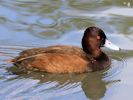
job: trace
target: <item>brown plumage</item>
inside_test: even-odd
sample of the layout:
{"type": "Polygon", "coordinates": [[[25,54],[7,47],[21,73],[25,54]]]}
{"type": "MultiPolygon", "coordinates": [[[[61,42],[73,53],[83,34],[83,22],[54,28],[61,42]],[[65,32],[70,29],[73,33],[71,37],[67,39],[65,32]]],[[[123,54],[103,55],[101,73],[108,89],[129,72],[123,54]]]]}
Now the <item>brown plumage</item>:
{"type": "Polygon", "coordinates": [[[92,63],[88,62],[88,59],[86,55],[82,49],[78,47],[72,46],[49,46],[51,47],[43,48],[36,48],[27,50],[22,52],[18,58],[17,56],[14,60],[14,62],[17,66],[26,67],[28,69],[37,68],[43,71],[54,73],[70,73],[74,72],[77,73],[81,73],[89,71],[91,71],[91,70],[87,65],[92,63]]]}
{"type": "Polygon", "coordinates": [[[83,49],[75,46],[65,46],[61,45],[51,46],[44,48],[35,48],[26,50],[20,53],[20,55],[12,60],[12,61],[15,65],[20,67],[25,68],[28,70],[33,70],[31,69],[36,68],[42,71],[53,73],[81,73],[85,72],[101,70],[110,65],[110,61],[107,55],[101,51],[100,47],[104,45],[106,37],[103,31],[100,29],[96,27],[89,27],[85,32],[83,37],[82,42],[83,49]]]}

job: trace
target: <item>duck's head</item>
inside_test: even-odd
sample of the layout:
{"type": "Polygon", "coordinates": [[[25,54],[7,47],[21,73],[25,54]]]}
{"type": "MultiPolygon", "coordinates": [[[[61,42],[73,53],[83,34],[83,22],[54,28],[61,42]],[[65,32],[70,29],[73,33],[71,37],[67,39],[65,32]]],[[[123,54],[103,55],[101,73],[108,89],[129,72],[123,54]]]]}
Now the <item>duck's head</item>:
{"type": "Polygon", "coordinates": [[[84,35],[82,39],[82,46],[84,51],[88,54],[95,55],[93,56],[98,56],[100,54],[101,50],[100,48],[105,46],[105,47],[115,50],[120,50],[120,48],[115,45],[108,40],[103,30],[97,27],[93,27],[95,26],[91,27],[90,27],[85,30],[84,35]]]}

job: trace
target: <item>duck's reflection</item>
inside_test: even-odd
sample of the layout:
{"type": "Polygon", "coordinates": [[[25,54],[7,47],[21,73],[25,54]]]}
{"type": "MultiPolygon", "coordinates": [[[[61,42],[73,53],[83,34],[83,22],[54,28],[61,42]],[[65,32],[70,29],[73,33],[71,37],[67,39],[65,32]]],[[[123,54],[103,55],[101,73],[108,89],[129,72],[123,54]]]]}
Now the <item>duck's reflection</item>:
{"type": "Polygon", "coordinates": [[[97,72],[93,73],[77,74],[50,74],[42,72],[31,72],[27,74],[26,73],[20,74],[13,71],[12,68],[11,69],[7,69],[11,72],[17,74],[19,74],[18,77],[30,78],[40,80],[40,85],[41,83],[52,82],[56,82],[60,85],[56,86],[58,87],[56,88],[64,86],[69,85],[70,82],[71,85],[77,83],[78,85],[79,81],[81,83],[81,87],[83,91],[87,98],[94,100],[97,100],[103,97],[106,91],[106,87],[107,83],[102,80],[102,74],[97,72]]]}
{"type": "Polygon", "coordinates": [[[82,84],[82,88],[84,92],[88,99],[89,98],[93,100],[97,100],[103,97],[106,91],[106,84],[102,79],[102,74],[94,73],[88,75],[83,79],[82,84]]]}

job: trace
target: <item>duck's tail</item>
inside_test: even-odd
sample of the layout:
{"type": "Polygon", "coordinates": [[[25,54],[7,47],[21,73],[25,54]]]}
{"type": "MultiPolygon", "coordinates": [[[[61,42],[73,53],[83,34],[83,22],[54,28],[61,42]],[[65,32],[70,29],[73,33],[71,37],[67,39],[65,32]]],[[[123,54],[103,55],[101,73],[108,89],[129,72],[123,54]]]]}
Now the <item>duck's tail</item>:
{"type": "Polygon", "coordinates": [[[14,56],[10,54],[4,53],[0,53],[0,56],[6,56],[13,57],[10,59],[6,60],[4,60],[5,62],[10,63],[14,63],[15,59],[11,59],[13,58],[14,58],[14,56]]]}
{"type": "Polygon", "coordinates": [[[15,59],[7,59],[9,60],[5,60],[5,62],[10,63],[14,63],[15,61],[15,59]]]}

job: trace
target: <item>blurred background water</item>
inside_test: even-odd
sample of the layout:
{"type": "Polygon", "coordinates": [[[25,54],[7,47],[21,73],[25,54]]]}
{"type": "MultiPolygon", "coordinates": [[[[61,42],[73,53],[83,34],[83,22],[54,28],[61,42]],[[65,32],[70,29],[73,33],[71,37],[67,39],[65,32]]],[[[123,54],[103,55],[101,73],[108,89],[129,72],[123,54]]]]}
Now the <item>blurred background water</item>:
{"type": "Polygon", "coordinates": [[[0,91],[0,100],[89,100],[87,99],[96,100],[133,100],[133,77],[132,79],[133,73],[133,26],[133,0],[0,0],[0,91]],[[81,46],[80,42],[83,34],[84,29],[93,25],[98,26],[104,30],[109,39],[117,45],[122,49],[120,52],[113,51],[103,48],[106,53],[111,57],[112,61],[111,67],[107,70],[99,72],[92,73],[78,74],[65,74],[61,75],[57,74],[51,74],[39,72],[24,73],[14,68],[12,64],[5,63],[5,60],[12,58],[18,55],[19,52],[26,49],[36,47],[45,47],[50,45],[59,44],[74,45],[81,46]]]}

